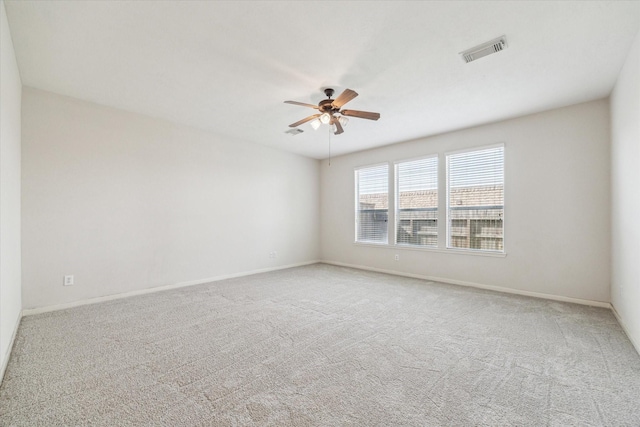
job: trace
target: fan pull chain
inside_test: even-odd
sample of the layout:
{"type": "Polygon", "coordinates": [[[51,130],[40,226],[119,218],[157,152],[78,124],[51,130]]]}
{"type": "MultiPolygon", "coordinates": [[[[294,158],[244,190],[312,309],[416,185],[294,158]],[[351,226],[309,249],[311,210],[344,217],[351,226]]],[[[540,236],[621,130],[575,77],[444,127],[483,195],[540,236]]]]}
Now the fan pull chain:
{"type": "Polygon", "coordinates": [[[329,127],[328,138],[329,136],[329,141],[328,145],[329,149],[329,160],[328,164],[330,168],[331,164],[331,127],[329,127]]]}

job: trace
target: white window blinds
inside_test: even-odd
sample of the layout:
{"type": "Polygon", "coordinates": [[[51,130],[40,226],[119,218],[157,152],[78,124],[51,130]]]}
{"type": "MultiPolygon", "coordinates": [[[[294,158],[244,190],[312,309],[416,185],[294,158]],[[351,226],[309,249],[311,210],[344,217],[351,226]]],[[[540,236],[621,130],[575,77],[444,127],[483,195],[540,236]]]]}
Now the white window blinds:
{"type": "Polygon", "coordinates": [[[389,183],[388,164],[373,166],[355,170],[356,192],[356,241],[361,242],[387,243],[388,239],[388,189],[389,183]]]}
{"type": "Polygon", "coordinates": [[[489,251],[503,251],[504,189],[504,147],[502,146],[447,155],[448,225],[448,247],[489,251]]]}
{"type": "Polygon", "coordinates": [[[427,158],[396,163],[396,243],[400,244],[436,247],[438,235],[437,230],[438,204],[438,160],[437,156],[427,158]]]}

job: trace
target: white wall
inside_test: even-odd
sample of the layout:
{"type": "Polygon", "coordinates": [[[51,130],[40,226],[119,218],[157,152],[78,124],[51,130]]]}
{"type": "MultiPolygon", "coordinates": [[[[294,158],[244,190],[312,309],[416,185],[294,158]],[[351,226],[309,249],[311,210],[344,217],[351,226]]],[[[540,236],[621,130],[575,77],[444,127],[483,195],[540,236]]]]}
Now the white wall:
{"type": "Polygon", "coordinates": [[[21,150],[21,124],[20,120],[21,98],[21,81],[17,65],[6,14],[4,2],[0,2],[0,135],[0,381],[9,356],[10,344],[20,318],[21,308],[21,253],[20,230],[21,225],[20,200],[21,150]]]}
{"type": "Polygon", "coordinates": [[[48,306],[91,298],[311,261],[318,259],[319,185],[318,161],[279,151],[259,145],[225,140],[213,134],[161,120],[93,104],[25,87],[23,91],[23,266],[24,308],[48,306]],[[66,273],[75,275],[75,286],[62,287],[63,277],[66,273]],[[269,258],[270,251],[277,251],[277,258],[269,258]]]}
{"type": "Polygon", "coordinates": [[[635,346],[640,353],[640,32],[636,37],[611,96],[612,146],[612,264],[612,303],[635,346]]]}
{"type": "MultiPolygon", "coordinates": [[[[321,257],[327,261],[496,287],[594,301],[609,302],[610,262],[610,247],[609,106],[607,100],[600,100],[510,120],[389,146],[332,159],[330,167],[325,160],[321,165],[321,257]],[[390,246],[380,247],[354,244],[354,167],[491,144],[505,143],[505,239],[506,257],[491,257],[420,250],[397,250],[390,246]],[[396,253],[400,254],[400,261],[393,261],[396,253]]],[[[441,205],[440,225],[444,225],[444,204],[441,205]]],[[[375,126],[385,126],[381,119],[375,126]]]]}

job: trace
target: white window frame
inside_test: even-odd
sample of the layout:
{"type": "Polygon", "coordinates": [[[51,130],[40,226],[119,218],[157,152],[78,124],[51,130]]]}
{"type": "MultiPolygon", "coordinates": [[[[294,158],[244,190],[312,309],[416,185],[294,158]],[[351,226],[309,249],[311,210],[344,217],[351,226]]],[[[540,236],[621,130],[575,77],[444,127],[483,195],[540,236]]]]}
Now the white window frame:
{"type": "Polygon", "coordinates": [[[393,219],[390,217],[393,210],[391,205],[392,195],[393,195],[392,191],[391,167],[390,162],[380,162],[382,163],[371,164],[360,166],[354,168],[354,230],[354,243],[361,245],[389,246],[390,239],[392,235],[395,240],[395,235],[389,229],[389,225],[393,219]],[[386,241],[358,240],[359,218],[359,180],[358,173],[360,170],[378,167],[385,166],[387,167],[387,226],[386,241]]]}
{"type": "Polygon", "coordinates": [[[429,250],[438,249],[440,242],[440,233],[438,232],[436,236],[437,238],[435,245],[423,245],[403,243],[397,242],[398,237],[399,215],[399,195],[400,197],[398,170],[400,164],[429,159],[436,159],[436,189],[438,196],[438,205],[436,209],[437,215],[436,221],[439,225],[440,219],[440,160],[439,155],[436,153],[423,156],[405,159],[394,161],[394,180],[393,184],[394,192],[394,203],[393,210],[394,214],[393,239],[393,245],[399,248],[416,249],[427,249],[429,250]]]}
{"type": "Polygon", "coordinates": [[[446,245],[446,251],[465,253],[473,253],[475,254],[505,256],[506,252],[506,196],[506,147],[504,143],[494,144],[467,148],[444,153],[445,163],[446,206],[445,218],[446,230],[446,235],[445,239],[446,245]],[[486,150],[493,148],[503,148],[503,198],[502,235],[503,243],[502,250],[495,250],[468,248],[451,247],[451,238],[450,203],[450,169],[449,156],[457,154],[486,150]]]}

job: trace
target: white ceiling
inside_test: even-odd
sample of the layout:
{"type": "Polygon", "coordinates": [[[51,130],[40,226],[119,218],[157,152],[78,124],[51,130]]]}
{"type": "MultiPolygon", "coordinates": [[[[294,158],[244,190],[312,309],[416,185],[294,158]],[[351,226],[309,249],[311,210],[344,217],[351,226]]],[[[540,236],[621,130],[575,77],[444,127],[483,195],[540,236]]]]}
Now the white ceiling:
{"type": "Polygon", "coordinates": [[[321,88],[354,89],[361,95],[347,104],[348,108],[382,113],[378,122],[352,118],[342,135],[331,137],[331,155],[348,153],[608,96],[640,25],[640,1],[545,2],[443,2],[189,1],[5,1],[22,81],[24,85],[214,131],[228,138],[264,144],[314,158],[326,158],[329,154],[329,133],[326,127],[314,132],[308,123],[300,127],[305,132],[294,137],[284,133],[290,124],[315,112],[311,109],[282,103],[286,99],[316,104],[324,97],[321,88]],[[507,37],[509,49],[466,65],[457,53],[503,34],[507,37]]]}

